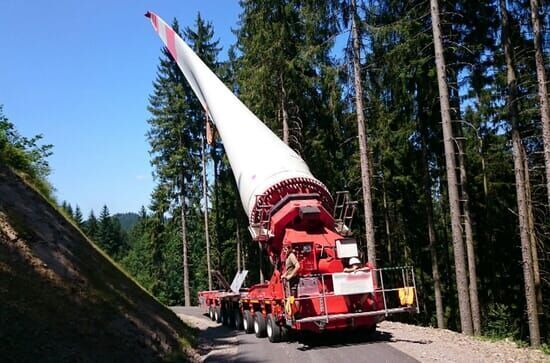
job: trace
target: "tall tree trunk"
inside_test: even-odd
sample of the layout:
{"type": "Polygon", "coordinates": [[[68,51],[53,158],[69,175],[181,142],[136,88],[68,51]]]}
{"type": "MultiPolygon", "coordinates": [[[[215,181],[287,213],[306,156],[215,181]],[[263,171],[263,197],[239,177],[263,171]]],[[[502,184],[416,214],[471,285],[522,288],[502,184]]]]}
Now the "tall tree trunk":
{"type": "Polygon", "coordinates": [[[486,163],[483,145],[483,139],[478,134],[478,144],[479,142],[478,150],[481,160],[482,173],[483,181],[483,187],[484,197],[485,203],[487,203],[488,197],[488,184],[486,168],[486,163]]]}
{"type": "Polygon", "coordinates": [[[280,78],[281,86],[280,84],[281,89],[280,112],[282,120],[283,134],[283,142],[287,145],[289,145],[289,120],[288,113],[286,107],[286,91],[284,85],[284,80],[282,75],[281,73],[280,78]]]}
{"type": "Polygon", "coordinates": [[[458,141],[459,149],[459,155],[458,159],[459,163],[461,187],[461,194],[463,206],[463,217],[465,234],[469,277],[469,288],[471,309],[474,334],[478,336],[481,332],[481,326],[480,309],[478,297],[477,282],[476,256],[475,251],[475,245],[473,235],[471,216],[469,208],[469,196],[467,190],[467,176],[465,164],[464,149],[464,144],[463,140],[458,141]]]}
{"type": "MultiPolygon", "coordinates": [[[[441,196],[439,203],[441,212],[440,213],[440,220],[443,227],[444,227],[442,231],[443,235],[444,250],[443,261],[444,271],[443,275],[445,278],[445,285],[449,287],[447,290],[449,291],[452,284],[452,255],[452,249],[449,243],[449,215],[450,214],[446,213],[447,209],[448,194],[447,189],[443,184],[443,170],[442,168],[438,186],[439,184],[439,192],[441,196]]],[[[440,164],[442,164],[444,160],[440,160],[440,164]]],[[[449,292],[446,294],[449,295],[449,292]]]]}
{"type": "Polygon", "coordinates": [[[546,78],[542,48],[542,43],[541,24],[540,24],[538,0],[530,0],[531,10],[531,15],[534,37],[534,43],[536,70],[537,76],[539,100],[541,111],[541,117],[543,133],[544,154],[545,164],[548,205],[550,208],[550,108],[549,101],[550,103],[546,82],[546,78]]]}
{"type": "MultiPolygon", "coordinates": [[[[473,234],[472,221],[470,210],[470,203],[468,191],[468,184],[465,155],[465,141],[463,124],[461,122],[455,130],[458,136],[456,143],[458,154],[458,166],[460,173],[459,177],[460,193],[462,208],[463,236],[466,244],[466,250],[468,270],[469,285],[470,303],[472,316],[473,330],[475,335],[481,334],[481,324],[480,309],[478,297],[475,243],[473,234]]],[[[454,75],[455,92],[450,92],[453,94],[452,100],[455,104],[454,116],[458,120],[462,120],[461,113],[458,81],[456,71],[454,75]]]]}
{"type": "Polygon", "coordinates": [[[469,335],[473,334],[472,320],[466,267],[465,254],[460,217],[460,210],[458,186],[457,181],[454,142],[451,120],[447,79],[446,78],[446,67],[441,36],[441,28],[439,12],[438,0],[430,0],[432,25],[439,92],[444,143],[447,176],[453,246],[460,315],[461,327],[462,332],[469,335]]]}
{"type": "Polygon", "coordinates": [[[514,63],[512,54],[513,50],[509,33],[510,27],[506,5],[506,0],[500,0],[501,19],[502,31],[502,39],[507,70],[507,99],[508,113],[512,128],[512,137],[513,157],[516,187],[520,233],[525,294],[526,298],[530,340],[532,346],[536,347],[540,346],[540,331],[536,303],[536,298],[531,247],[529,236],[528,209],[527,198],[525,186],[525,171],[522,159],[524,151],[520,136],[518,129],[517,118],[517,106],[516,102],[517,90],[517,81],[514,63]]]}
{"type": "Polygon", "coordinates": [[[205,141],[204,136],[201,143],[202,174],[203,197],[204,203],[204,230],[206,246],[207,273],[208,279],[208,289],[212,291],[212,277],[211,270],[210,247],[209,227],[208,208],[208,191],[207,186],[206,165],[205,141]]]}
{"type": "Polygon", "coordinates": [[[383,200],[384,216],[385,230],[387,246],[388,261],[391,266],[393,264],[392,253],[392,238],[391,233],[389,213],[388,206],[386,188],[385,177],[386,176],[382,175],[382,184],[383,200]]]}
{"type": "Polygon", "coordinates": [[[213,177],[214,201],[214,207],[215,211],[214,216],[214,234],[217,247],[218,255],[218,271],[223,271],[222,268],[223,261],[222,260],[222,253],[223,249],[222,242],[220,237],[219,228],[219,192],[218,188],[219,168],[219,163],[220,161],[217,156],[214,156],[213,159],[214,173],[213,177]]]}
{"type": "Polygon", "coordinates": [[[241,270],[241,251],[240,236],[238,222],[236,225],[236,231],[237,257],[237,271],[240,272],[241,270]]]}
{"type": "Polygon", "coordinates": [[[372,206],[372,200],[370,180],[371,168],[368,156],[368,146],[365,125],[363,99],[363,92],[361,79],[360,58],[360,42],[359,31],[357,27],[358,17],[356,7],[356,0],[351,0],[350,5],[350,11],[352,22],[353,56],[354,83],[359,145],[362,189],[364,204],[365,225],[366,235],[368,261],[374,266],[376,266],[376,249],[374,229],[374,222],[372,206]]]}
{"type": "Polygon", "coordinates": [[[531,186],[530,181],[528,160],[524,152],[523,154],[523,161],[525,173],[524,172],[525,181],[528,216],[529,235],[533,264],[534,281],[536,294],[537,306],[538,315],[543,315],[542,306],[543,308],[543,301],[541,283],[537,244],[537,237],[535,232],[531,193],[531,186]]]}
{"type": "MultiPolygon", "coordinates": [[[[475,129],[476,133],[476,136],[478,140],[478,153],[480,157],[482,174],[483,186],[484,202],[486,206],[488,202],[488,182],[486,166],[486,159],[484,151],[484,141],[483,137],[479,133],[479,129],[481,125],[475,129]]],[[[476,107],[478,107],[481,103],[480,95],[476,93],[476,107]]],[[[485,208],[485,212],[487,212],[487,208],[485,208]]]]}
{"type": "Polygon", "coordinates": [[[433,214],[433,205],[431,189],[431,179],[429,171],[428,162],[427,137],[427,131],[425,125],[420,121],[422,124],[421,128],[422,146],[422,158],[423,174],[424,194],[426,201],[425,206],[428,229],[428,237],[431,260],[432,271],[432,275],[434,286],[434,290],[436,309],[437,327],[443,329],[445,328],[444,311],[441,288],[441,281],[439,269],[436,245],[437,244],[433,214]]]}
{"type": "Polygon", "coordinates": [[[184,191],[185,189],[183,176],[181,176],[182,181],[180,198],[181,202],[181,222],[182,244],[183,283],[184,297],[184,306],[191,306],[190,297],[189,275],[188,252],[188,245],[186,223],[186,213],[185,196],[184,191]]]}

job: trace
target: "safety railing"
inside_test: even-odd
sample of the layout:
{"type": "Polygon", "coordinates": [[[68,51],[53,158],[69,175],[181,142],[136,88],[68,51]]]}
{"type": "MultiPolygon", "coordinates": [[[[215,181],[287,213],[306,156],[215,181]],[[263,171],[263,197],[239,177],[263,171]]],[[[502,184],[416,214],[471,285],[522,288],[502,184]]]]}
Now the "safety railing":
{"type": "MultiPolygon", "coordinates": [[[[332,291],[327,291],[327,278],[333,278],[334,274],[330,273],[303,277],[299,280],[310,279],[308,280],[317,279],[321,286],[316,292],[312,284],[306,294],[297,292],[294,301],[301,301],[318,299],[320,310],[318,315],[314,316],[310,316],[294,319],[295,322],[303,323],[308,322],[327,323],[331,320],[361,317],[368,316],[387,316],[398,313],[419,313],[418,299],[414,269],[412,266],[381,268],[367,271],[373,272],[377,275],[378,286],[372,286],[372,290],[358,293],[351,293],[337,294],[332,291]],[[366,311],[353,311],[345,313],[329,313],[330,309],[328,305],[331,298],[341,296],[359,295],[361,294],[371,294],[375,301],[381,299],[383,307],[379,308],[375,305],[375,309],[370,309],[366,311]]],[[[334,280],[332,284],[334,290],[334,280]]]]}

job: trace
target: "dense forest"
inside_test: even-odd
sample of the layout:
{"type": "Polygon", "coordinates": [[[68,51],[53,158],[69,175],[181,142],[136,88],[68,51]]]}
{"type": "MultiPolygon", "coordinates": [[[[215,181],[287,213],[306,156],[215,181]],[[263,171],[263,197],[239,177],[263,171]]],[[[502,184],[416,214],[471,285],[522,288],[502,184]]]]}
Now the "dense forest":
{"type": "MultiPolygon", "coordinates": [[[[494,337],[510,337],[529,341],[534,346],[550,342],[550,112],[547,83],[550,66],[550,4],[533,0],[454,1],[286,0],[242,1],[235,43],[227,51],[227,60],[221,60],[222,50],[211,23],[197,14],[196,22],[182,29],[175,18],[171,26],[261,120],[303,157],[313,173],[333,191],[348,190],[361,206],[354,221],[354,234],[362,248],[362,258],[380,266],[414,265],[421,313],[413,318],[416,323],[494,337]]],[[[93,239],[145,287],[166,304],[195,304],[198,291],[214,285],[209,269],[217,270],[230,279],[238,269],[249,269],[248,283],[255,283],[270,273],[270,265],[247,233],[247,221],[221,141],[212,136],[201,106],[166,48],[162,49],[148,109],[150,113],[148,139],[156,183],[149,205],[141,210],[129,229],[122,228],[120,219],[110,215],[106,205],[97,217],[92,212],[84,219],[81,210],[66,203],[61,207],[93,239]]],[[[0,113],[0,158],[37,182],[45,193],[52,193],[47,179],[50,146],[37,146],[38,138],[22,138],[7,118],[0,113]]]]}

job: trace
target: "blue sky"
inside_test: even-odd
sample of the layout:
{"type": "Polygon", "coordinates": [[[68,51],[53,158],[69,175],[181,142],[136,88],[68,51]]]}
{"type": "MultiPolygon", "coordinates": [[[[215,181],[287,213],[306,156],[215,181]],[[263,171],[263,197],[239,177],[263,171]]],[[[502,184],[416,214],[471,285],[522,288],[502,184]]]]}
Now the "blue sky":
{"type": "Polygon", "coordinates": [[[92,208],[97,213],[103,204],[107,204],[112,213],[138,210],[141,205],[148,205],[150,193],[154,187],[149,161],[148,146],[145,136],[149,114],[146,109],[160,54],[161,43],[144,14],[148,10],[152,10],[169,22],[176,16],[181,26],[193,26],[197,12],[213,23],[216,36],[223,46],[222,59],[230,44],[236,41],[230,29],[236,27],[240,9],[237,0],[184,0],[176,1],[104,0],[72,1],[66,0],[46,1],[2,0],[0,7],[2,18],[0,25],[0,104],[4,104],[4,112],[24,136],[43,134],[46,142],[54,145],[54,154],[50,159],[53,172],[50,179],[57,190],[57,198],[80,206],[86,216],[92,208]]]}

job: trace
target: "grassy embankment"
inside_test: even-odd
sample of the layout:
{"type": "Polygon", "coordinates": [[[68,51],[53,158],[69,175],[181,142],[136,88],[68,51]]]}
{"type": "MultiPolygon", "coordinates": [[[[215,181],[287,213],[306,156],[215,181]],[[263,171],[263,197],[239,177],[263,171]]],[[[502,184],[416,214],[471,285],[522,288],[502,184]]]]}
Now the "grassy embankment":
{"type": "Polygon", "coordinates": [[[185,361],[190,359],[197,331],[184,324],[169,310],[144,290],[98,248],[50,202],[17,175],[7,168],[0,165],[0,361],[185,361]]]}

